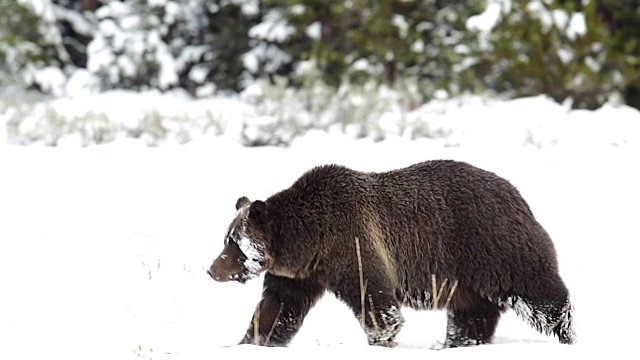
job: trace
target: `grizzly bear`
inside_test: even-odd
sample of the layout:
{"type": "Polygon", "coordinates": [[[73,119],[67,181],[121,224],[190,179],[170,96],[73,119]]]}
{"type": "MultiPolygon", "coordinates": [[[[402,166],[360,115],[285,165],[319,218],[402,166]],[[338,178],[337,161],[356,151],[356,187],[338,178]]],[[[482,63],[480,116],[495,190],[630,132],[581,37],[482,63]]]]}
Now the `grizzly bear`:
{"type": "Polygon", "coordinates": [[[235,205],[236,214],[224,238],[224,248],[207,272],[216,281],[246,281],[264,272],[263,294],[241,344],[286,346],[299,330],[306,315],[327,290],[349,306],[362,326],[370,345],[394,346],[396,337],[404,323],[401,306],[419,309],[444,309],[447,313],[445,348],[491,343],[500,315],[510,308],[537,331],[557,338],[560,343],[572,344],[575,340],[569,292],[560,275],[556,252],[551,239],[517,189],[502,177],[464,162],[449,160],[433,160],[386,172],[361,172],[336,164],[318,166],[306,172],[289,187],[262,201],[240,197],[235,205]]]}

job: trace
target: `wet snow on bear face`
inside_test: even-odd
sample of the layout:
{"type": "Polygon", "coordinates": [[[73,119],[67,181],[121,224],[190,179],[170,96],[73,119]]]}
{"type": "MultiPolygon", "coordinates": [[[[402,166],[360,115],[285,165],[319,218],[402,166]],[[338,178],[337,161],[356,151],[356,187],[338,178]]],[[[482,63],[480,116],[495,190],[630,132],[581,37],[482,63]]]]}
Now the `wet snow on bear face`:
{"type": "Polygon", "coordinates": [[[258,276],[264,269],[265,255],[264,246],[248,235],[247,226],[250,204],[246,203],[238,206],[236,215],[227,232],[224,242],[225,246],[222,252],[214,261],[210,268],[209,273],[215,281],[225,281],[234,280],[243,283],[258,276]]]}
{"type": "Polygon", "coordinates": [[[248,236],[246,231],[247,225],[247,216],[245,212],[242,220],[240,229],[234,232],[232,231],[229,236],[234,236],[231,241],[235,241],[246,258],[243,264],[248,274],[251,278],[258,276],[263,269],[263,263],[265,259],[264,252],[264,247],[248,236]]]}

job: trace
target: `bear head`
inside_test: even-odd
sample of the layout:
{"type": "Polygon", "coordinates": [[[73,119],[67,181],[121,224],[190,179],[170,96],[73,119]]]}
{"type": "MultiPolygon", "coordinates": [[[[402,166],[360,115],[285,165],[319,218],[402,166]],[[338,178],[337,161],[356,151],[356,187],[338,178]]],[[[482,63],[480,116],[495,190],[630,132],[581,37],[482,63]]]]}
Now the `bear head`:
{"type": "Polygon", "coordinates": [[[243,283],[260,275],[267,267],[271,259],[269,255],[270,241],[268,234],[267,211],[266,204],[262,201],[250,201],[247,197],[243,196],[236,201],[236,215],[229,226],[224,239],[224,247],[219,256],[215,259],[207,272],[214,280],[224,282],[234,280],[243,283]]]}

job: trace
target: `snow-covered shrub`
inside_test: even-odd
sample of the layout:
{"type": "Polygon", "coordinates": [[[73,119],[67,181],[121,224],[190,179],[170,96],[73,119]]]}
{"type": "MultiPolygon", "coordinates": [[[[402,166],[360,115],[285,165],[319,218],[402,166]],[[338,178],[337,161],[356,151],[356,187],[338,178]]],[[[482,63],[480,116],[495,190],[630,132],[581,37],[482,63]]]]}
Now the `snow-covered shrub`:
{"type": "Polygon", "coordinates": [[[304,66],[305,75],[299,74],[304,81],[299,87],[290,87],[285,80],[278,78],[273,82],[261,81],[246,89],[240,97],[256,109],[256,117],[245,122],[242,131],[242,142],[248,146],[269,145],[288,145],[297,137],[311,130],[318,130],[345,133],[356,138],[366,137],[381,140],[389,136],[422,136],[427,134],[412,131],[414,126],[424,129],[424,125],[419,120],[411,124],[408,114],[416,105],[421,96],[416,85],[411,86],[407,83],[393,88],[380,84],[373,80],[362,83],[352,83],[345,79],[337,89],[323,81],[322,76],[316,66],[304,66]]]}

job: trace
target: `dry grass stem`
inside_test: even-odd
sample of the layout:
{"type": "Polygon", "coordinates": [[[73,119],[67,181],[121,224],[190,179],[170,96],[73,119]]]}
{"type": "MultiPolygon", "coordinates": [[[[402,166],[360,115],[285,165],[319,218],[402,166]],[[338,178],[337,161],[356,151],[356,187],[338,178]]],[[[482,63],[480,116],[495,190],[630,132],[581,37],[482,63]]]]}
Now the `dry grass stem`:
{"type": "Polygon", "coordinates": [[[283,310],[284,304],[282,301],[278,312],[273,322],[269,332],[264,342],[264,345],[268,345],[268,344],[278,322],[283,310]]]}
{"type": "Polygon", "coordinates": [[[448,281],[448,277],[447,279],[446,277],[440,286],[440,287],[438,291],[438,302],[441,299],[445,288],[448,281]]]}
{"type": "MultiPolygon", "coordinates": [[[[445,278],[438,288],[437,283],[437,279],[435,274],[432,274],[432,290],[433,304],[432,308],[435,310],[439,308],[440,299],[441,300],[448,282],[448,278],[445,278]]],[[[443,308],[447,308],[458,285],[458,280],[456,280],[450,289],[443,308]]]]}
{"type": "Polygon", "coordinates": [[[258,304],[256,308],[256,311],[253,320],[253,332],[254,337],[253,341],[254,345],[259,345],[259,329],[260,309],[260,304],[258,304]]]}
{"type": "Polygon", "coordinates": [[[452,288],[450,289],[449,294],[446,301],[444,308],[447,308],[451,300],[453,295],[457,288],[458,284],[458,280],[456,280],[453,284],[452,288]]]}
{"type": "Polygon", "coordinates": [[[365,302],[366,284],[364,278],[362,260],[360,246],[359,238],[355,237],[356,252],[358,264],[359,276],[360,289],[361,309],[361,317],[360,315],[361,327],[364,328],[365,326],[365,302]]]}
{"type": "Polygon", "coordinates": [[[438,292],[437,284],[437,280],[435,274],[433,274],[431,275],[432,281],[432,296],[433,302],[432,307],[433,309],[437,309],[438,303],[439,298],[438,297],[437,290],[438,292]]]}
{"type": "Polygon", "coordinates": [[[376,332],[376,333],[380,333],[380,328],[375,317],[375,312],[373,311],[374,307],[373,301],[371,296],[369,296],[370,308],[369,315],[371,319],[373,325],[376,332]]]}

